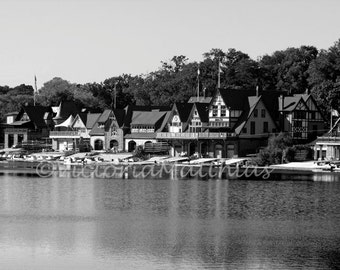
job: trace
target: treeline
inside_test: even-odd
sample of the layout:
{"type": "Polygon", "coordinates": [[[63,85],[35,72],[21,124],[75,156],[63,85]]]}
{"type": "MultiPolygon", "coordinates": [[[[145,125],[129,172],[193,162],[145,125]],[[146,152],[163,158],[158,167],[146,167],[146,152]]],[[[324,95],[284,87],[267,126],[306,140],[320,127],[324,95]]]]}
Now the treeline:
{"type": "MultiPolygon", "coordinates": [[[[81,105],[97,109],[111,108],[114,104],[113,97],[116,92],[116,106],[121,108],[131,103],[139,105],[170,105],[176,102],[186,101],[191,96],[196,94],[198,83],[202,94],[204,88],[205,96],[211,96],[217,86],[219,67],[221,62],[220,82],[222,87],[228,87],[244,89],[254,88],[258,86],[264,91],[283,91],[287,93],[303,93],[307,90],[313,94],[323,111],[328,112],[331,108],[339,109],[340,91],[340,39],[328,49],[318,51],[314,46],[303,46],[275,52],[271,55],[266,55],[256,60],[251,59],[248,55],[235,49],[230,49],[226,52],[220,49],[213,49],[209,52],[203,54],[203,62],[190,62],[184,55],[176,56],[166,62],[161,62],[161,67],[157,70],[144,75],[133,76],[125,74],[107,79],[100,83],[74,84],[60,78],[55,78],[45,83],[38,92],[37,103],[43,105],[57,105],[61,99],[72,99],[81,105]]],[[[16,110],[24,103],[33,103],[33,90],[31,86],[22,85],[14,88],[0,87],[0,117],[10,111],[16,110]]]]}

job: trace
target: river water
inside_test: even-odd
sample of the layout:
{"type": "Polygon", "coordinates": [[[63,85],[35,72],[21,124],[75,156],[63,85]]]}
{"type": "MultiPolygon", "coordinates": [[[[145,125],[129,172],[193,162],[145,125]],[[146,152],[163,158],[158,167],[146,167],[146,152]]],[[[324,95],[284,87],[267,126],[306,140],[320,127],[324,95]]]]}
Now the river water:
{"type": "Polygon", "coordinates": [[[340,181],[334,177],[329,181],[276,181],[173,179],[108,179],[60,177],[54,176],[47,178],[4,173],[0,177],[0,269],[186,269],[340,269],[340,181]]]}

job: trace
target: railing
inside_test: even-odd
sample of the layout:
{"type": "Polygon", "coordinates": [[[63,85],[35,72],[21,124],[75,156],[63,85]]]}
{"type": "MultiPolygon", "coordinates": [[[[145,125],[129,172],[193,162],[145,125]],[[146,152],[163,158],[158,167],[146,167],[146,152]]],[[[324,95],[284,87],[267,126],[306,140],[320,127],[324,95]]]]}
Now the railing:
{"type": "Polygon", "coordinates": [[[5,133],[10,134],[26,133],[28,132],[28,129],[26,128],[24,129],[20,128],[22,129],[16,128],[6,128],[5,131],[5,133]]]}
{"type": "Polygon", "coordinates": [[[336,142],[340,143],[340,137],[338,136],[339,137],[331,136],[320,136],[322,137],[317,137],[318,142],[336,142]]]}
{"type": "Polygon", "coordinates": [[[183,133],[165,132],[161,132],[156,134],[156,138],[159,139],[224,139],[228,137],[234,137],[237,135],[234,133],[221,133],[217,132],[195,133],[183,133]]]}
{"type": "Polygon", "coordinates": [[[224,133],[214,132],[211,132],[207,133],[199,133],[199,136],[197,137],[204,139],[202,138],[211,139],[219,139],[219,138],[221,139],[229,137],[234,137],[237,135],[234,133],[224,133]]]}
{"type": "Polygon", "coordinates": [[[165,132],[158,132],[160,133],[156,133],[156,138],[159,139],[197,139],[198,137],[198,133],[183,133],[165,132]]]}
{"type": "Polygon", "coordinates": [[[81,132],[79,131],[50,131],[50,137],[71,137],[69,136],[75,137],[80,136],[81,132]]]}

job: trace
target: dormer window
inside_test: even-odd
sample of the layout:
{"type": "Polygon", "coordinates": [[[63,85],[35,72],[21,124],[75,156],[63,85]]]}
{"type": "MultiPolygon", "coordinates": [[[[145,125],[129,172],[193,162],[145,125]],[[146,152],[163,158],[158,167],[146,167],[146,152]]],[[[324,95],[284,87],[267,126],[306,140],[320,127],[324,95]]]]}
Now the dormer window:
{"type": "Polygon", "coordinates": [[[30,120],[27,114],[28,113],[24,113],[21,119],[23,121],[29,121],[30,120]]]}
{"type": "Polygon", "coordinates": [[[218,106],[213,106],[213,116],[216,117],[218,113],[218,106]]]}
{"type": "Polygon", "coordinates": [[[221,117],[225,117],[226,115],[226,106],[222,105],[221,108],[221,117]]]}

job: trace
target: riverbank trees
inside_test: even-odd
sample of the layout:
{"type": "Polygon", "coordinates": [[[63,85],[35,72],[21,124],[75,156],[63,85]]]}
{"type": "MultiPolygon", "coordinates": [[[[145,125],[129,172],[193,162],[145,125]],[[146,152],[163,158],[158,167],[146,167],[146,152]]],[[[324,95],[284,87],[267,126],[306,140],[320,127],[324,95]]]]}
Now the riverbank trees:
{"type": "MultiPolygon", "coordinates": [[[[47,82],[38,90],[37,103],[43,105],[56,105],[62,99],[73,99],[80,105],[97,109],[109,108],[115,106],[121,108],[131,103],[139,105],[170,105],[176,102],[184,102],[191,96],[196,95],[198,87],[201,95],[211,96],[216,88],[219,77],[221,87],[242,88],[254,88],[258,86],[265,91],[277,90],[292,94],[301,93],[308,91],[313,95],[324,112],[340,108],[340,40],[326,50],[319,50],[312,46],[304,46],[277,51],[270,55],[265,55],[253,61],[246,53],[233,49],[225,51],[218,49],[213,49],[203,54],[202,62],[192,62],[184,55],[175,56],[168,61],[162,61],[159,69],[146,74],[132,76],[128,74],[124,74],[108,78],[102,82],[81,84],[71,83],[61,78],[54,78],[47,82]]],[[[0,115],[1,119],[5,113],[19,109],[22,104],[33,104],[33,90],[32,86],[21,85],[13,88],[6,86],[0,87],[0,115]]]]}

